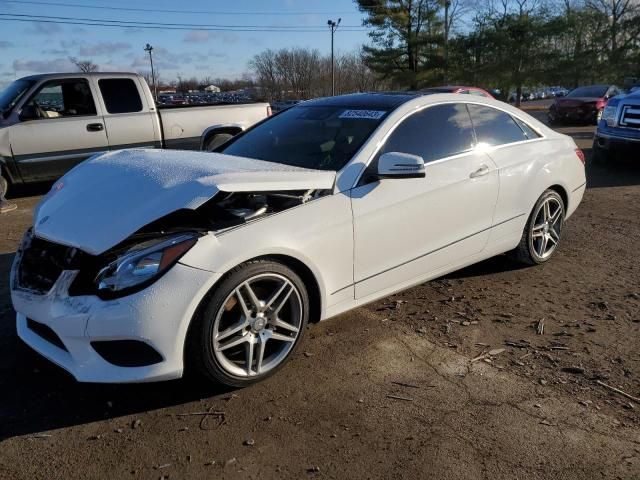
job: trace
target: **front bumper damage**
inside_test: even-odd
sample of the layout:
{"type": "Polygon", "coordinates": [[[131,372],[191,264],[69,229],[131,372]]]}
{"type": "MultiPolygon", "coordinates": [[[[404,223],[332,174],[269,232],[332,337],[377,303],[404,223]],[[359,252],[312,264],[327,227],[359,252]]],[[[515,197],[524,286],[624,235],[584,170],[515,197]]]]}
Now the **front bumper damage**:
{"type": "Polygon", "coordinates": [[[11,273],[11,296],[16,313],[17,333],[24,342],[40,354],[69,372],[80,382],[120,383],[156,381],[180,378],[183,372],[183,349],[188,327],[200,301],[220,276],[178,263],[156,282],[144,290],[126,297],[110,300],[102,300],[95,296],[69,296],[68,290],[78,271],[63,271],[51,289],[43,294],[20,288],[15,280],[21,255],[17,253],[11,273]],[[138,355],[142,350],[157,352],[146,360],[138,355]],[[113,356],[108,355],[97,345],[113,347],[113,356]]]}

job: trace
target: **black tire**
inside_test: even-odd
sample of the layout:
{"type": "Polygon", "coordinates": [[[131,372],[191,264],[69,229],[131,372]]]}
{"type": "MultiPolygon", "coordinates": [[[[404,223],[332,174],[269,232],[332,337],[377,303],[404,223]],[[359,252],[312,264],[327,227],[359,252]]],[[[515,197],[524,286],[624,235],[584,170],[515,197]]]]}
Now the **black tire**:
{"type": "Polygon", "coordinates": [[[234,135],[227,133],[218,133],[208,138],[205,144],[205,150],[211,152],[231,139],[234,135]]]}
{"type": "Polygon", "coordinates": [[[598,164],[604,164],[609,163],[611,159],[611,155],[609,150],[601,148],[598,144],[597,139],[594,139],[592,147],[592,159],[593,163],[598,164]]]}
{"type": "Polygon", "coordinates": [[[244,387],[263,380],[274,374],[284,366],[296,350],[301,341],[309,319],[309,300],[306,287],[300,276],[289,267],[273,260],[264,259],[244,263],[231,270],[214,288],[199,310],[190,327],[186,345],[185,356],[188,370],[193,369],[210,381],[232,387],[244,387]],[[228,309],[228,300],[235,290],[248,280],[260,274],[274,274],[284,277],[295,286],[300,300],[301,314],[298,333],[293,345],[284,358],[275,366],[263,374],[256,374],[250,377],[234,375],[228,371],[215,355],[214,350],[214,337],[216,317],[222,308],[228,309]]]}
{"type": "Polygon", "coordinates": [[[539,211],[542,204],[551,198],[555,200],[561,208],[560,217],[560,234],[558,240],[561,240],[561,235],[563,230],[566,212],[564,202],[559,194],[555,190],[547,189],[540,197],[537,201],[532,210],[526,224],[520,241],[517,247],[507,254],[511,259],[519,263],[527,265],[537,265],[548,262],[554,255],[557,248],[554,248],[548,256],[542,258],[535,250],[532,232],[539,211]]]}
{"type": "Polygon", "coordinates": [[[7,179],[0,173],[0,198],[5,198],[6,195],[8,191],[9,183],[7,179]]]}

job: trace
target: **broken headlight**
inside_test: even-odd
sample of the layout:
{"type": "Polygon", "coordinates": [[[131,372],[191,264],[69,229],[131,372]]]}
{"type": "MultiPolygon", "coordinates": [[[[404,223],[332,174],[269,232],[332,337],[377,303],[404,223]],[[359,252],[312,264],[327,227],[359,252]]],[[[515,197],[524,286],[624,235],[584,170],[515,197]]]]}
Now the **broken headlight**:
{"type": "Polygon", "coordinates": [[[109,297],[124,295],[145,287],[157,279],[177,262],[197,241],[197,236],[190,234],[181,234],[175,236],[156,239],[138,244],[125,251],[105,267],[100,270],[95,279],[94,283],[99,295],[109,297]]]}

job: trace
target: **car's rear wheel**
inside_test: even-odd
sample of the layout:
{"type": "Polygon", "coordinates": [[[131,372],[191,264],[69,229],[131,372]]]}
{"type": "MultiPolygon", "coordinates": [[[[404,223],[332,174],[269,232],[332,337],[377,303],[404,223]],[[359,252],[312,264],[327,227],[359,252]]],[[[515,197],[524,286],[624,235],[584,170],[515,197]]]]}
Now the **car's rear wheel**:
{"type": "Polygon", "coordinates": [[[545,263],[553,256],[559,244],[564,227],[565,215],[565,206],[561,196],[555,191],[550,189],[545,191],[535,204],[525,227],[520,243],[510,254],[516,260],[522,263],[532,265],[545,263]]]}
{"type": "Polygon", "coordinates": [[[259,381],[273,374],[285,364],[300,342],[309,318],[309,299],[304,283],[295,272],[283,264],[268,259],[242,264],[229,273],[216,289],[191,330],[187,353],[202,373],[211,380],[233,387],[242,387],[259,381]]]}
{"type": "Polygon", "coordinates": [[[225,143],[235,136],[229,133],[219,133],[210,137],[207,141],[205,146],[205,150],[210,152],[214,150],[225,143]]]}

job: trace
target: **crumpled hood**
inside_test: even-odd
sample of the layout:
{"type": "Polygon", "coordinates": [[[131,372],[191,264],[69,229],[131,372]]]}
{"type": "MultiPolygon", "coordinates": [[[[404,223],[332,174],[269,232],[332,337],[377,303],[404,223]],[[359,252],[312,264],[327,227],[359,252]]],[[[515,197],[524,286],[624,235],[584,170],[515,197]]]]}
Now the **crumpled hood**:
{"type": "Polygon", "coordinates": [[[246,158],[215,153],[135,149],[118,151],[92,157],[74,168],[58,181],[40,203],[34,213],[34,231],[37,236],[58,243],[75,247],[94,255],[100,254],[119,243],[144,226],[179,209],[196,209],[214,196],[217,192],[270,191],[316,189],[333,188],[336,172],[312,170],[246,158]]]}

